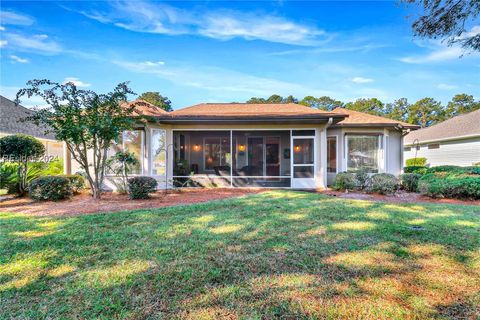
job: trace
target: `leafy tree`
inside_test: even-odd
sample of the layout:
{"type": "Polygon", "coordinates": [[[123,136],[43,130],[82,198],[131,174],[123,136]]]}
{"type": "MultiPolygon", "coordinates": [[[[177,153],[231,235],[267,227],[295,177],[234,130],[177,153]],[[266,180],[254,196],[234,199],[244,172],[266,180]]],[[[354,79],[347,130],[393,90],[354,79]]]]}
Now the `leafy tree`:
{"type": "Polygon", "coordinates": [[[107,168],[113,173],[117,176],[122,176],[122,184],[119,189],[120,192],[127,192],[127,188],[128,176],[132,171],[134,167],[138,165],[139,163],[134,154],[135,153],[125,152],[119,151],[114,155],[107,160],[107,168]]]}
{"type": "Polygon", "coordinates": [[[338,107],[343,107],[344,103],[340,101],[331,98],[327,96],[323,96],[318,98],[316,98],[312,96],[305,96],[299,103],[303,105],[322,110],[329,111],[330,111],[338,107]]]}
{"type": "Polygon", "coordinates": [[[163,109],[166,111],[173,111],[171,104],[171,102],[168,98],[163,96],[158,92],[145,92],[140,95],[139,98],[163,109]]]}
{"type": "Polygon", "coordinates": [[[20,134],[16,135],[11,135],[0,138],[0,157],[4,159],[4,161],[18,163],[18,169],[17,173],[18,179],[18,194],[23,195],[27,187],[27,180],[28,164],[45,154],[45,147],[40,141],[31,136],[20,134]]]}
{"type": "Polygon", "coordinates": [[[286,98],[282,99],[282,103],[298,103],[298,99],[294,97],[291,95],[287,96],[286,98]]]}
{"type": "Polygon", "coordinates": [[[425,12],[412,25],[415,35],[426,38],[431,38],[435,39],[440,38],[446,41],[449,46],[458,43],[465,49],[468,50],[480,51],[480,27],[476,26],[471,30],[467,30],[466,26],[477,24],[480,11],[480,2],[477,0],[403,0],[408,3],[417,4],[422,7],[425,12]]]}
{"type": "Polygon", "coordinates": [[[257,104],[262,104],[267,103],[265,99],[263,98],[252,97],[252,98],[248,99],[246,103],[257,104]]]}
{"type": "Polygon", "coordinates": [[[420,125],[422,128],[427,127],[440,121],[444,120],[444,111],[440,103],[432,98],[424,98],[411,105],[409,109],[408,120],[409,123],[420,125]]]}
{"type": "Polygon", "coordinates": [[[384,103],[379,100],[376,98],[372,98],[368,99],[360,98],[362,99],[358,99],[354,102],[350,102],[345,105],[345,108],[351,110],[363,112],[368,113],[373,115],[384,116],[385,112],[384,107],[385,109],[384,103]]]}
{"type": "Polygon", "coordinates": [[[408,115],[410,104],[409,104],[407,99],[405,98],[401,98],[396,100],[392,103],[389,103],[386,105],[385,116],[392,119],[400,121],[407,121],[408,119],[408,115]]]}
{"type": "Polygon", "coordinates": [[[282,96],[275,94],[273,95],[271,95],[266,101],[266,103],[283,103],[283,99],[284,100],[282,96]]]}
{"type": "Polygon", "coordinates": [[[448,104],[445,112],[446,114],[446,118],[450,118],[464,113],[468,113],[480,109],[480,101],[475,101],[473,95],[461,94],[456,94],[448,104]]]}
{"type": "Polygon", "coordinates": [[[61,84],[47,80],[32,80],[27,82],[28,87],[20,90],[17,94],[17,103],[24,94],[28,97],[39,96],[48,104],[48,108],[43,108],[27,118],[38,125],[45,125],[52,129],[48,130],[54,133],[57,140],[64,141],[73,158],[78,162],[85,174],[90,186],[94,198],[99,199],[101,195],[101,187],[103,183],[107,158],[107,151],[113,142],[117,140],[122,132],[133,127],[135,120],[132,116],[135,106],[121,107],[122,102],[127,101],[127,96],[133,93],[126,83],[120,83],[112,92],[105,94],[98,94],[89,90],[80,90],[72,83],[61,84]]]}

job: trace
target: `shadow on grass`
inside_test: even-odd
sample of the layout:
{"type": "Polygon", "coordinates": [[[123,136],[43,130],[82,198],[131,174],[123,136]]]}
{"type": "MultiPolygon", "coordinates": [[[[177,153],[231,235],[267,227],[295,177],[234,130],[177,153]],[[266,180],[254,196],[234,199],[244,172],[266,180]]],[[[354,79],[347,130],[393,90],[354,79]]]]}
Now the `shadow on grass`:
{"type": "Polygon", "coordinates": [[[240,198],[179,207],[60,218],[31,217],[17,214],[0,214],[0,313],[9,317],[48,318],[71,317],[88,318],[144,318],[148,317],[209,318],[242,317],[343,318],[413,318],[449,316],[453,311],[472,316],[478,307],[480,229],[478,208],[471,206],[438,205],[426,204],[397,205],[331,198],[306,192],[274,191],[240,198]]]}

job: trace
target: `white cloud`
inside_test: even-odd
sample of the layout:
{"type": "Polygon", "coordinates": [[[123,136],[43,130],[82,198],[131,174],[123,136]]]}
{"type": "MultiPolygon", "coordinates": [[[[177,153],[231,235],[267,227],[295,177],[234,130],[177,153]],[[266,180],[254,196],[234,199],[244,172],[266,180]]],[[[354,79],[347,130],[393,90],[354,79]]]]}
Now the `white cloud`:
{"type": "Polygon", "coordinates": [[[5,47],[8,43],[8,41],[4,40],[0,40],[0,48],[3,47],[5,47]]]}
{"type": "Polygon", "coordinates": [[[299,96],[303,96],[309,94],[321,96],[324,95],[332,95],[332,92],[309,87],[299,84],[273,79],[254,76],[240,72],[221,68],[213,67],[166,66],[162,65],[152,66],[146,62],[124,61],[114,61],[112,62],[123,68],[136,73],[150,74],[162,79],[172,82],[179,85],[210,91],[210,95],[218,97],[217,99],[231,100],[232,96],[248,98],[252,96],[268,96],[275,93],[282,92],[287,92],[299,96]]]}
{"type": "Polygon", "coordinates": [[[90,87],[91,85],[90,83],[86,83],[75,77],[66,77],[64,80],[64,84],[68,83],[72,83],[77,87],[83,88],[86,87],[90,87]]]}
{"type": "Polygon", "coordinates": [[[355,77],[351,79],[351,81],[357,84],[359,84],[370,83],[374,81],[374,80],[370,78],[359,77],[355,77]]]}
{"type": "Polygon", "coordinates": [[[29,60],[25,58],[22,58],[18,56],[14,55],[10,55],[11,60],[13,60],[15,62],[21,63],[26,64],[24,63],[29,63],[29,60]]]}
{"type": "Polygon", "coordinates": [[[199,35],[222,40],[226,40],[234,38],[241,38],[249,40],[262,40],[272,42],[299,45],[314,45],[324,41],[329,41],[330,37],[326,32],[315,27],[296,23],[281,17],[271,15],[227,10],[207,11],[203,10],[189,11],[161,3],[148,3],[144,1],[118,1],[111,4],[112,8],[111,12],[103,13],[96,11],[89,12],[77,11],[82,15],[103,23],[111,23],[118,27],[137,32],[153,33],[174,35],[187,34],[199,35]]]}
{"type": "MultiPolygon", "coordinates": [[[[420,47],[425,48],[429,50],[429,52],[423,55],[402,57],[399,60],[405,63],[414,64],[433,63],[459,59],[461,57],[466,53],[461,47],[453,45],[452,46],[448,46],[440,41],[431,41],[420,41],[415,44],[420,47]]],[[[463,39],[467,36],[474,36],[480,33],[480,26],[473,26],[470,31],[466,32],[458,37],[457,39],[463,39]]],[[[473,53],[468,56],[478,57],[480,55],[477,53],[473,53]]]]}
{"type": "Polygon", "coordinates": [[[453,90],[457,88],[459,88],[455,85],[451,85],[443,83],[441,83],[437,85],[437,88],[443,90],[453,90]]]}
{"type": "Polygon", "coordinates": [[[1,11],[0,14],[0,20],[2,24],[9,25],[22,25],[26,26],[31,25],[35,22],[33,19],[25,15],[20,14],[10,11],[1,11]]]}
{"type": "Polygon", "coordinates": [[[0,27],[0,31],[5,31],[6,30],[5,27],[1,26],[0,27]]]}
{"type": "Polygon", "coordinates": [[[47,35],[43,34],[37,35],[25,35],[17,33],[5,33],[5,39],[8,40],[8,44],[14,49],[22,51],[27,51],[36,53],[41,54],[54,54],[59,52],[62,50],[60,45],[55,41],[49,39],[47,35]]]}

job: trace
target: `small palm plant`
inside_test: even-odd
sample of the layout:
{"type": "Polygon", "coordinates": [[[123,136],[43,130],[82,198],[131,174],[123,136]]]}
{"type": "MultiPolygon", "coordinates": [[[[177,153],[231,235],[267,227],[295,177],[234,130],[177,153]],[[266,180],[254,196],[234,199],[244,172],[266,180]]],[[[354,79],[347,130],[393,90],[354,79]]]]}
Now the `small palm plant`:
{"type": "Polygon", "coordinates": [[[114,155],[107,160],[107,167],[111,174],[121,177],[121,183],[117,186],[118,192],[122,193],[126,193],[128,190],[128,175],[133,171],[134,167],[139,165],[139,161],[136,158],[134,154],[127,151],[124,152],[120,151],[114,155]]]}

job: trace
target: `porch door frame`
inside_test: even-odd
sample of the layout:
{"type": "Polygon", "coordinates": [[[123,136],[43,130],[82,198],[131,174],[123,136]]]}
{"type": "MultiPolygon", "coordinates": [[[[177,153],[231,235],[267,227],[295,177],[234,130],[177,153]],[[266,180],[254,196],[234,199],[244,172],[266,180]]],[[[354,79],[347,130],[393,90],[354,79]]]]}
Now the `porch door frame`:
{"type": "MultiPolygon", "coordinates": [[[[294,136],[293,133],[294,130],[290,130],[290,136],[291,144],[290,148],[291,152],[291,188],[298,189],[316,189],[317,167],[317,152],[316,148],[317,144],[317,135],[315,129],[315,135],[305,136],[294,136]],[[313,148],[313,164],[295,164],[294,139],[309,139],[313,140],[312,146],[313,148]],[[313,176],[310,178],[295,178],[294,171],[295,167],[313,167],[313,176]]],[[[302,128],[298,130],[303,130],[302,128]]]]}

